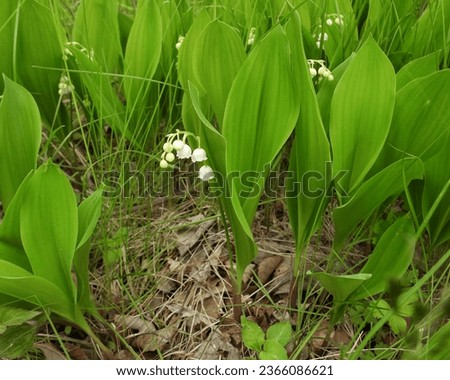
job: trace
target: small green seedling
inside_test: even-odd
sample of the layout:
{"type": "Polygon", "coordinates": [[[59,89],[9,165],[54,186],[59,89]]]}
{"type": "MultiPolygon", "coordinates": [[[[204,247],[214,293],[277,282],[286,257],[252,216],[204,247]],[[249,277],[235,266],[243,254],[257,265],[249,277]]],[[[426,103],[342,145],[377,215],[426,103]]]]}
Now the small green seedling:
{"type": "Polygon", "coordinates": [[[257,323],[247,319],[245,316],[241,316],[242,338],[245,346],[250,349],[255,350],[258,354],[259,359],[264,360],[288,360],[288,356],[285,347],[291,340],[293,334],[291,325],[288,321],[278,322],[269,327],[265,333],[257,323]]]}

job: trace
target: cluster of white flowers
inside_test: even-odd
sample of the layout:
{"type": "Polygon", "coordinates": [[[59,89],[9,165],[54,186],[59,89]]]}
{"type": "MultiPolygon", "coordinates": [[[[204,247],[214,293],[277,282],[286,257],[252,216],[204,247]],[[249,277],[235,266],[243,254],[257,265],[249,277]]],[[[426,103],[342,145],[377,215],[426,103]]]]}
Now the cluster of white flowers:
{"type": "MultiPolygon", "coordinates": [[[[92,50],[88,51],[88,49],[87,49],[79,43],[75,41],[68,41],[70,42],[66,42],[66,46],[72,46],[76,47],[83,53],[92,61],[94,60],[94,51],[92,50]]],[[[67,60],[69,56],[73,56],[73,55],[69,48],[65,46],[64,50],[63,59],[67,60]]]]}
{"type": "Polygon", "coordinates": [[[58,94],[61,96],[67,95],[73,92],[74,88],[73,84],[71,84],[70,80],[67,76],[63,75],[62,74],[60,81],[58,85],[58,94]]]}
{"type": "Polygon", "coordinates": [[[317,37],[316,44],[319,49],[322,45],[324,43],[327,41],[328,41],[328,35],[327,33],[323,33],[323,34],[320,32],[317,37]]]}
{"type": "Polygon", "coordinates": [[[330,81],[334,81],[334,77],[329,69],[325,66],[325,61],[323,60],[319,60],[309,59],[307,60],[309,67],[310,73],[313,78],[317,76],[319,76],[319,80],[321,80],[324,78],[330,81]],[[318,69],[315,68],[319,65],[318,69]]]}
{"type": "MultiPolygon", "coordinates": [[[[177,130],[176,132],[167,135],[167,139],[163,146],[163,152],[161,156],[160,167],[164,169],[168,168],[170,164],[174,162],[176,158],[181,159],[190,159],[193,163],[206,161],[207,157],[206,152],[203,148],[199,147],[193,150],[186,142],[188,136],[194,137],[200,146],[199,138],[193,134],[189,132],[177,130]]],[[[212,168],[206,165],[200,167],[198,177],[204,181],[207,181],[215,177],[212,168]]]]}
{"type": "Polygon", "coordinates": [[[185,38],[184,36],[179,36],[178,40],[175,46],[177,50],[179,50],[185,38]]]}
{"type": "Polygon", "coordinates": [[[256,28],[252,27],[249,32],[248,38],[247,41],[247,45],[250,46],[254,44],[256,36],[256,28]]]}
{"type": "Polygon", "coordinates": [[[328,26],[332,26],[334,24],[339,25],[343,25],[344,23],[344,16],[340,14],[329,14],[325,17],[327,17],[326,21],[325,21],[328,26]]]}
{"type": "MultiPolygon", "coordinates": [[[[325,24],[329,27],[333,26],[335,24],[339,26],[345,25],[344,24],[344,16],[340,14],[327,14],[326,17],[325,24]]],[[[328,34],[325,32],[319,32],[316,39],[316,44],[318,48],[323,48],[323,46],[328,40],[328,34]]],[[[319,24],[319,30],[323,30],[323,25],[319,24]]],[[[313,36],[316,37],[316,35],[313,36]]]]}

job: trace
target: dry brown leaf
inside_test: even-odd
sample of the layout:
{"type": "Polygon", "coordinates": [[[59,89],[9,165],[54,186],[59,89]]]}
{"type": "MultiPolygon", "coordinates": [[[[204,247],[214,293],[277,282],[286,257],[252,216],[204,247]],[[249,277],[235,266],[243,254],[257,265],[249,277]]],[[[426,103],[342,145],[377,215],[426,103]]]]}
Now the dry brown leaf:
{"type": "Polygon", "coordinates": [[[180,255],[183,256],[199,241],[207,230],[214,224],[214,220],[208,220],[201,223],[205,218],[203,214],[199,214],[187,219],[188,223],[198,223],[198,224],[190,228],[185,233],[179,233],[175,234],[175,239],[180,255]]]}
{"type": "Polygon", "coordinates": [[[139,335],[133,344],[143,352],[150,352],[164,349],[168,345],[178,329],[176,325],[171,325],[159,330],[154,333],[139,335]]]}
{"type": "Polygon", "coordinates": [[[65,356],[57,347],[50,343],[37,343],[35,346],[42,352],[45,358],[45,360],[68,360],[65,356]]]}
{"type": "Polygon", "coordinates": [[[329,324],[328,320],[323,320],[320,325],[318,329],[315,332],[310,342],[311,346],[313,352],[317,354],[321,352],[321,351],[326,345],[326,339],[329,338],[333,338],[334,332],[329,333],[329,324]]]}
{"type": "Polygon", "coordinates": [[[268,280],[272,274],[280,264],[283,259],[283,257],[279,256],[269,256],[262,260],[258,268],[258,277],[260,281],[262,284],[266,284],[268,280]]]}
{"type": "Polygon", "coordinates": [[[156,328],[152,322],[144,319],[141,317],[136,315],[134,316],[128,316],[118,315],[113,318],[116,325],[117,325],[119,330],[124,329],[137,330],[139,334],[152,333],[156,331],[156,328]]]}
{"type": "Polygon", "coordinates": [[[222,359],[233,360],[238,360],[240,357],[238,349],[230,343],[230,336],[224,335],[217,331],[213,331],[209,338],[200,344],[196,350],[195,350],[193,359],[212,360],[222,359]]]}

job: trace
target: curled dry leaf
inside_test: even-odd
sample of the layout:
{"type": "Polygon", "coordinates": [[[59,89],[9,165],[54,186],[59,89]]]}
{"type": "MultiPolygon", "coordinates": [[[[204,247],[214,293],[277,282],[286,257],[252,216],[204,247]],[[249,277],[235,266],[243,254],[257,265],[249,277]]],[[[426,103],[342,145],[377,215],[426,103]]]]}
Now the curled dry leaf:
{"type": "Polygon", "coordinates": [[[259,280],[262,284],[266,284],[270,277],[272,275],[283,259],[281,256],[269,256],[262,260],[258,267],[258,276],[259,280]]]}

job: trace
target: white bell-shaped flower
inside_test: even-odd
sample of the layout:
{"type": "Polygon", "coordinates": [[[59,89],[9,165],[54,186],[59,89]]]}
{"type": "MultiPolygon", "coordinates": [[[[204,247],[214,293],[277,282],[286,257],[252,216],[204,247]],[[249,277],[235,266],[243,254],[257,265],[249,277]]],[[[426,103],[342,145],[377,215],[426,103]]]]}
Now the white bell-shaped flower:
{"type": "Polygon", "coordinates": [[[175,150],[178,151],[182,149],[185,144],[182,140],[176,139],[178,140],[173,141],[172,145],[175,150]]]}
{"type": "Polygon", "coordinates": [[[167,161],[163,159],[163,160],[160,161],[160,166],[162,169],[166,169],[168,167],[168,163],[167,161]]]}
{"type": "Polygon", "coordinates": [[[180,159],[186,159],[191,158],[192,152],[192,151],[189,145],[185,144],[184,145],[178,152],[177,150],[177,157],[180,159]]]}
{"type": "Polygon", "coordinates": [[[204,181],[209,181],[209,180],[214,178],[214,173],[211,167],[206,165],[203,165],[199,170],[199,178],[204,181]]]}
{"type": "Polygon", "coordinates": [[[196,148],[193,152],[191,158],[193,163],[194,162],[199,162],[207,160],[206,152],[204,149],[200,148],[196,148]]]}

